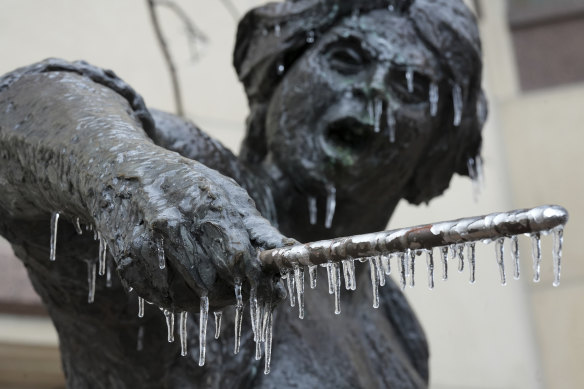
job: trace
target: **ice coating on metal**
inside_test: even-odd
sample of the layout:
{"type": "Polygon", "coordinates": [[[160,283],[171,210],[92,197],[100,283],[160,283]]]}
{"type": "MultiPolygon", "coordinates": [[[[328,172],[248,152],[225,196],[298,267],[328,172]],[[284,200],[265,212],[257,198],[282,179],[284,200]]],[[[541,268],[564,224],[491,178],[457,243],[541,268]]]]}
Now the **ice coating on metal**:
{"type": "Polygon", "coordinates": [[[264,265],[292,269],[295,262],[304,265],[316,265],[325,263],[329,261],[338,262],[349,257],[358,258],[402,252],[408,249],[428,249],[453,244],[459,244],[484,240],[495,240],[502,237],[509,237],[520,234],[551,230],[566,223],[568,219],[568,213],[563,207],[555,205],[548,205],[534,208],[511,211],[435,223],[400,229],[326,240],[265,251],[260,254],[260,258],[264,265]]]}

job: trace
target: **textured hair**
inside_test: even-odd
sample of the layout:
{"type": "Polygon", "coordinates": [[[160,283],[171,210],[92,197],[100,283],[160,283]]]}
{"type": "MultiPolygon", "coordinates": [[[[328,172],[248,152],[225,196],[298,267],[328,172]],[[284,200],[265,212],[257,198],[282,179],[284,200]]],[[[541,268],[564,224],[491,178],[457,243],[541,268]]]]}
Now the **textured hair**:
{"type": "Polygon", "coordinates": [[[424,156],[420,159],[413,175],[406,187],[403,197],[415,204],[427,201],[443,192],[448,186],[453,174],[471,175],[466,162],[479,155],[482,141],[481,130],[486,119],[486,101],[481,87],[482,63],[481,45],[475,17],[461,0],[290,0],[280,3],[270,3],[253,9],[247,13],[239,23],[233,60],[239,79],[243,83],[250,107],[250,113],[247,120],[247,132],[240,151],[240,158],[247,163],[256,164],[263,160],[267,152],[265,129],[265,119],[268,105],[273,92],[288,70],[317,39],[346,17],[381,9],[408,19],[412,24],[418,36],[435,55],[447,79],[439,85],[449,92],[440,94],[453,100],[453,89],[459,87],[462,94],[462,107],[460,125],[454,125],[453,104],[446,104],[439,114],[442,119],[440,127],[435,129],[424,156]]]}

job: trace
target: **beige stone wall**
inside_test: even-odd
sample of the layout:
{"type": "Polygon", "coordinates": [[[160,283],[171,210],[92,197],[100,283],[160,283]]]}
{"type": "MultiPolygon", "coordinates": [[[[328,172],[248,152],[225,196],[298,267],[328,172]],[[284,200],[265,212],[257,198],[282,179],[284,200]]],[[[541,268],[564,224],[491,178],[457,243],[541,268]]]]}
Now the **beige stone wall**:
{"type": "MultiPolygon", "coordinates": [[[[578,361],[584,360],[584,342],[580,329],[584,323],[579,298],[582,294],[584,266],[579,265],[576,244],[581,229],[579,219],[581,186],[577,156],[580,140],[578,133],[584,115],[578,104],[584,100],[584,87],[576,86],[524,96],[518,94],[512,52],[505,20],[504,0],[482,1],[484,16],[481,24],[485,53],[485,83],[491,104],[489,122],[485,130],[485,162],[486,188],[477,203],[473,202],[470,180],[457,177],[444,196],[418,208],[401,205],[390,226],[401,226],[549,203],[564,204],[573,214],[566,233],[564,281],[559,289],[551,288],[549,256],[544,271],[544,279],[539,285],[530,282],[528,247],[524,249],[524,275],[520,281],[510,280],[508,287],[499,286],[493,246],[481,247],[477,254],[477,284],[468,285],[468,273],[451,272],[448,282],[439,281],[432,292],[425,287],[425,269],[418,269],[417,288],[406,291],[428,334],[431,350],[431,383],[433,388],[539,388],[578,387],[584,380],[578,361]]],[[[0,73],[50,56],[85,60],[114,70],[144,96],[150,106],[171,110],[173,106],[167,73],[153,35],[144,0],[86,0],[1,0],[0,8],[0,73]]],[[[177,59],[188,116],[235,151],[243,135],[246,101],[231,67],[231,55],[235,25],[228,12],[216,2],[178,0],[210,39],[197,63],[190,62],[182,25],[168,11],[161,11],[163,25],[177,59]]],[[[30,348],[18,331],[20,321],[0,321],[3,336],[0,340],[0,367],[12,356],[30,348]]],[[[33,369],[25,374],[42,377],[54,354],[40,362],[45,351],[33,349],[28,358],[33,369]]],[[[45,320],[46,338],[55,353],[55,338],[45,320]]],[[[241,11],[259,1],[237,0],[241,11]]],[[[12,376],[0,369],[0,386],[12,376]]],[[[32,341],[33,345],[47,346],[47,341],[32,341]]]]}

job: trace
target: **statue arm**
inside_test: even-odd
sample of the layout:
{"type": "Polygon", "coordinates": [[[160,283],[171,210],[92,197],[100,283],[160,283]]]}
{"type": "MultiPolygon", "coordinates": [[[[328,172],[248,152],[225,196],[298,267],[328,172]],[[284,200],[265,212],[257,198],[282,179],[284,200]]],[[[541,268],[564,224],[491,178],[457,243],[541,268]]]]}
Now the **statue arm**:
{"type": "Polygon", "coordinates": [[[198,308],[198,296],[207,295],[212,306],[233,304],[233,282],[239,277],[247,287],[254,284],[263,292],[281,297],[279,286],[274,284],[271,276],[262,274],[255,249],[282,245],[286,239],[260,215],[245,190],[232,180],[201,164],[155,145],[146,132],[139,114],[128,100],[113,88],[76,72],[51,70],[21,75],[16,79],[0,82],[0,148],[2,161],[0,172],[1,189],[0,212],[10,220],[29,219],[47,219],[52,212],[59,212],[62,218],[73,220],[78,217],[83,224],[90,224],[97,230],[116,260],[118,273],[123,281],[140,295],[157,304],[177,310],[193,310],[198,308]],[[159,246],[165,254],[165,270],[159,269],[159,246]]]}

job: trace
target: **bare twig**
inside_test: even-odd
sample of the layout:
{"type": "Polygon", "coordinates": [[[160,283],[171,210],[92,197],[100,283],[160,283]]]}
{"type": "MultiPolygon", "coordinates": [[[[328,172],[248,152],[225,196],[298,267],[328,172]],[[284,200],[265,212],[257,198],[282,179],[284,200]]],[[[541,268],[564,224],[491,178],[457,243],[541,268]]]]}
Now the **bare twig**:
{"type": "Polygon", "coordinates": [[[467,218],[400,229],[333,239],[268,250],[260,253],[260,259],[266,268],[277,270],[293,269],[294,266],[303,265],[308,266],[340,261],[351,258],[361,258],[410,250],[419,250],[483,240],[494,240],[526,233],[534,233],[551,230],[564,225],[568,219],[568,212],[560,206],[543,206],[531,209],[506,212],[467,218]]]}
{"type": "Polygon", "coordinates": [[[170,74],[174,95],[176,111],[177,115],[183,116],[184,112],[180,88],[177,71],[165,39],[162,33],[155,7],[156,1],[154,0],[147,0],[148,8],[150,13],[151,19],[156,35],[170,74]]]}
{"type": "Polygon", "coordinates": [[[165,7],[169,10],[173,12],[182,22],[186,29],[187,35],[189,42],[189,47],[191,51],[191,56],[194,60],[198,59],[197,46],[198,42],[204,43],[208,43],[208,38],[204,32],[195,25],[195,24],[183,9],[176,3],[172,1],[164,0],[154,0],[156,5],[165,7]]]}

